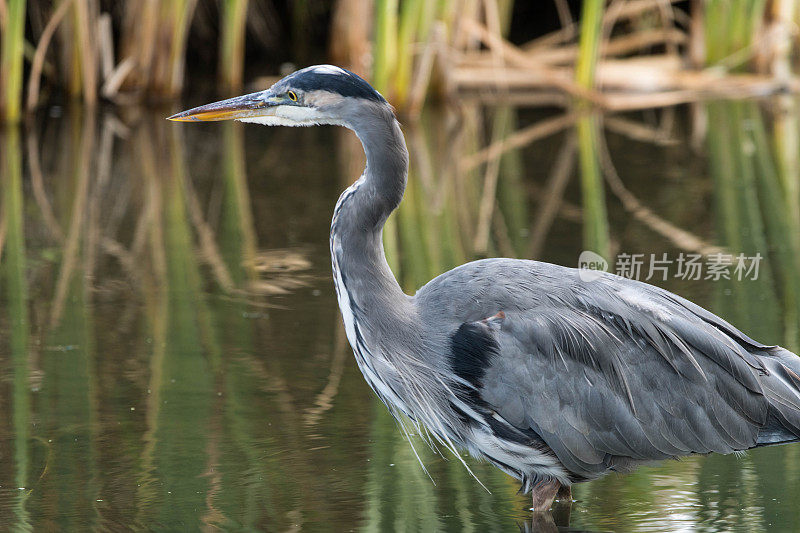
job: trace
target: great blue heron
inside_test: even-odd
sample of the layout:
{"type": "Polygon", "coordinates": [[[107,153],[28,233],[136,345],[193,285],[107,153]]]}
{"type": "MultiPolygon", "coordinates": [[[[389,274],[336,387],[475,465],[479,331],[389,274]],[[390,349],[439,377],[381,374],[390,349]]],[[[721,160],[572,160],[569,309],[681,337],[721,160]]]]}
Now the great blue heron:
{"type": "Polygon", "coordinates": [[[334,124],[352,129],[363,144],[368,165],[361,177],[340,196],[333,213],[330,241],[334,281],[346,333],[366,381],[396,417],[401,414],[451,451],[461,447],[521,480],[523,491],[533,491],[533,510],[548,510],[559,489],[615,471],[627,471],[643,463],[693,454],[736,452],[759,446],[800,441],[800,358],[780,347],[761,344],[705,309],[658,287],[601,272],[584,281],[576,269],[528,260],[486,259],[469,263],[436,277],[411,296],[403,293],[385,259],[381,231],[388,216],[401,203],[407,179],[408,151],[392,106],[362,78],[337,66],[323,65],[298,70],[264,91],[198,107],[169,117],[179,121],[237,120],[268,125],[299,126],[334,124]]]}

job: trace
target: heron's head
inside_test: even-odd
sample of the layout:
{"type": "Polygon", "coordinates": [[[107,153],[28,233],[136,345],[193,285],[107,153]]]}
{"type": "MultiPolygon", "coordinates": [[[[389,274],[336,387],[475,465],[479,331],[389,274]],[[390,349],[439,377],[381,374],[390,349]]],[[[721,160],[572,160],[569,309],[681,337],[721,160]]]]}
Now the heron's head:
{"type": "Polygon", "coordinates": [[[295,72],[279,81],[267,90],[225,100],[194,108],[171,116],[168,120],[181,121],[205,121],[234,120],[270,125],[295,126],[308,126],[322,124],[350,125],[353,118],[366,107],[392,108],[384,98],[364,80],[355,74],[339,67],[328,65],[310,66],[295,72]]]}

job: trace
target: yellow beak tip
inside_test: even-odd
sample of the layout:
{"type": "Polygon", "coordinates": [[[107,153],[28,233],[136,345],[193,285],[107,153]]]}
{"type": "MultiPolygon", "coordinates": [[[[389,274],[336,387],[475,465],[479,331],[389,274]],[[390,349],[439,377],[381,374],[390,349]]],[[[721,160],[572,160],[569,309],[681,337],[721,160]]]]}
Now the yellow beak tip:
{"type": "Polygon", "coordinates": [[[177,113],[179,114],[176,114],[166,118],[166,119],[170,121],[183,122],[187,122],[198,121],[199,119],[193,116],[183,116],[182,113],[177,113]]]}

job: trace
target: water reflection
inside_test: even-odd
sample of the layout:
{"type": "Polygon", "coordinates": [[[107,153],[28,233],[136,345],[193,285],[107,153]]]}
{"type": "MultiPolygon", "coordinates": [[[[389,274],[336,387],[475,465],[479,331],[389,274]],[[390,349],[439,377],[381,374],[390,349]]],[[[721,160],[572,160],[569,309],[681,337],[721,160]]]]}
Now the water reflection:
{"type": "MultiPolygon", "coordinates": [[[[0,358],[3,380],[0,395],[9,415],[0,430],[0,524],[22,530],[62,527],[77,529],[322,529],[495,531],[556,526],[614,531],[763,529],[790,526],[800,520],[800,446],[762,449],[745,457],[691,458],[577,486],[574,505],[532,525],[516,483],[489,465],[472,465],[488,493],[455,460],[441,461],[419,441],[415,445],[436,484],[429,480],[389,416],[367,388],[353,362],[341,328],[330,279],[327,240],[330,213],[339,191],[359,173],[364,160],[354,136],[332,129],[268,129],[227,123],[186,128],[162,120],[170,111],[146,113],[132,109],[92,116],[71,109],[59,117],[41,117],[22,130],[3,129],[0,139],[0,358]]],[[[572,265],[585,246],[604,253],[761,253],[765,257],[758,280],[689,281],[673,277],[657,283],[706,305],[763,341],[780,343],[796,351],[800,343],[800,229],[797,102],[783,97],[769,102],[721,102],[612,117],[464,105],[458,110],[434,109],[406,128],[413,168],[405,201],[386,229],[386,251],[403,287],[410,292],[440,272],[479,256],[531,257],[572,265]]]]}
{"type": "Polygon", "coordinates": [[[6,482],[18,488],[11,506],[13,521],[20,530],[30,530],[30,518],[25,505],[29,495],[28,483],[30,467],[29,447],[31,414],[30,407],[28,360],[29,340],[30,335],[27,314],[28,291],[26,277],[26,257],[24,239],[24,219],[23,215],[21,154],[19,131],[9,128],[3,130],[0,140],[4,149],[0,157],[1,180],[3,192],[2,203],[2,218],[0,222],[0,240],[4,245],[0,253],[5,252],[5,257],[0,255],[0,268],[5,289],[9,315],[8,334],[10,355],[5,362],[11,377],[11,426],[6,440],[10,445],[8,466],[13,471],[6,482]]]}

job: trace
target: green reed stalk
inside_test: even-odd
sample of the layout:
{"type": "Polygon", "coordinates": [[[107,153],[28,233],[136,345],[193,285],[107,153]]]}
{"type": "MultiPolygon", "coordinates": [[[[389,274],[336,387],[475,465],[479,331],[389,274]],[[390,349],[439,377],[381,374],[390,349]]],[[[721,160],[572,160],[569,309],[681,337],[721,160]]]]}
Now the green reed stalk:
{"type": "Polygon", "coordinates": [[[257,248],[257,239],[251,206],[250,192],[247,185],[246,158],[244,144],[244,131],[241,124],[226,121],[223,125],[223,141],[222,174],[225,187],[225,193],[220,227],[219,229],[220,237],[219,241],[220,251],[236,286],[240,288],[255,278],[254,261],[257,248]]]}
{"type": "MultiPolygon", "coordinates": [[[[737,251],[752,256],[757,252],[769,250],[764,221],[763,204],[759,202],[758,187],[758,157],[760,152],[768,153],[772,157],[771,147],[764,137],[754,137],[754,130],[763,127],[763,118],[750,102],[731,102],[728,114],[735,118],[735,126],[732,130],[733,136],[732,151],[736,157],[736,167],[737,173],[734,190],[737,197],[738,215],[731,225],[741,236],[743,248],[737,251]],[[735,148],[753,146],[753,150],[735,148]]],[[[741,316],[744,323],[754,324],[753,334],[766,339],[779,339],[781,335],[779,305],[771,268],[760,269],[758,279],[743,284],[734,291],[734,298],[742,303],[734,305],[736,313],[741,316]]],[[[723,291],[722,298],[725,302],[730,300],[723,291]]]]}
{"type": "Polygon", "coordinates": [[[62,174],[65,194],[64,201],[65,239],[61,249],[49,323],[44,335],[46,346],[74,346],[67,357],[54,357],[46,352],[40,362],[44,377],[41,388],[41,431],[52,436],[53,461],[47,466],[60,473],[51,480],[48,490],[58,494],[64,509],[70,509],[70,513],[59,514],[59,524],[68,529],[76,529],[78,524],[87,524],[87,528],[94,529],[98,516],[94,502],[97,497],[96,468],[97,404],[93,325],[86,271],[81,269],[87,238],[85,217],[90,200],[89,188],[95,141],[93,116],[89,114],[70,113],[68,127],[71,134],[71,157],[63,159],[62,174]],[[63,422],[64,431],[53,431],[63,422]]]}
{"type": "MultiPolygon", "coordinates": [[[[769,152],[769,146],[752,135],[746,124],[751,121],[760,122],[760,117],[745,114],[744,106],[739,102],[716,102],[708,105],[709,117],[708,143],[709,153],[709,168],[714,184],[714,207],[717,217],[721,243],[734,255],[741,253],[752,257],[759,251],[763,256],[768,248],[765,235],[762,209],[759,204],[756,179],[758,166],[757,156],[759,151],[769,152]],[[741,146],[752,146],[754,150],[742,150],[741,146]]],[[[740,322],[752,324],[751,330],[761,338],[777,340],[780,336],[777,298],[775,292],[770,265],[762,262],[757,280],[736,281],[733,277],[729,282],[715,283],[717,303],[724,313],[723,317],[735,323],[740,322]],[[731,290],[731,283],[740,283],[735,290],[731,290]],[[725,294],[726,289],[730,290],[730,297],[725,294]]]]}
{"type": "Polygon", "coordinates": [[[402,267],[401,286],[408,291],[423,284],[429,279],[428,265],[430,261],[427,255],[425,233],[420,226],[420,214],[418,210],[419,184],[414,175],[408,182],[404,197],[403,208],[396,211],[397,228],[401,252],[400,258],[402,267]]]}
{"type": "Polygon", "coordinates": [[[384,226],[383,233],[383,239],[386,258],[391,270],[394,272],[395,276],[399,279],[400,267],[400,258],[397,220],[397,216],[393,215],[388,218],[384,226]]]}
{"type": "Polygon", "coordinates": [[[589,89],[593,87],[596,65],[599,55],[600,40],[601,34],[604,0],[586,0],[583,4],[580,31],[579,54],[576,66],[576,81],[580,87],[589,89]]]}
{"type": "Polygon", "coordinates": [[[791,123],[796,126],[797,118],[796,109],[792,106],[778,113],[773,119],[773,139],[775,147],[775,160],[769,141],[770,137],[756,107],[752,105],[746,118],[751,126],[756,162],[756,177],[761,204],[770,207],[762,210],[770,249],[774,251],[777,292],[783,304],[782,316],[785,332],[781,344],[789,350],[796,352],[800,343],[800,336],[798,332],[800,312],[800,281],[796,275],[800,268],[800,224],[797,220],[796,202],[784,189],[782,179],[788,172],[797,179],[797,158],[793,150],[784,151],[784,142],[795,143],[797,138],[791,123]]]}
{"type": "Polygon", "coordinates": [[[384,467],[385,477],[392,475],[398,477],[398,486],[393,495],[395,500],[394,504],[398,510],[398,520],[394,522],[397,529],[403,531],[436,531],[439,524],[439,517],[436,511],[440,504],[426,473],[420,467],[415,455],[425,444],[421,438],[415,438],[416,453],[399,432],[395,431],[393,436],[394,444],[393,462],[396,466],[390,469],[384,467]]]}
{"type": "MultiPolygon", "coordinates": [[[[501,156],[500,165],[500,176],[497,189],[497,200],[499,209],[505,223],[508,240],[512,245],[515,257],[525,257],[528,240],[526,232],[528,228],[528,203],[526,195],[519,193],[525,189],[525,172],[521,149],[517,148],[508,151],[501,156]]],[[[504,137],[510,136],[518,127],[516,108],[505,106],[497,108],[498,119],[497,126],[505,130],[504,137]]]]}
{"type": "Polygon", "coordinates": [[[74,98],[82,97],[85,103],[91,106],[96,102],[97,94],[97,82],[99,67],[99,56],[97,46],[96,29],[98,25],[98,12],[96,3],[88,0],[60,0],[59,4],[69,3],[68,12],[63,21],[59,22],[59,44],[61,59],[61,78],[66,87],[67,93],[74,98]]]}
{"type": "Polygon", "coordinates": [[[373,49],[373,84],[377,90],[383,93],[388,89],[392,73],[395,69],[398,52],[397,22],[398,12],[398,0],[378,0],[375,5],[375,41],[373,49]]]}
{"type": "Polygon", "coordinates": [[[726,24],[723,23],[723,7],[716,4],[720,4],[718,0],[708,0],[705,2],[704,21],[704,38],[706,62],[709,64],[713,63],[724,57],[724,34],[726,24]]]}
{"type": "Polygon", "coordinates": [[[610,260],[610,243],[608,219],[606,210],[605,195],[598,155],[598,137],[600,133],[596,115],[585,115],[578,120],[577,127],[579,150],[584,230],[584,245],[587,250],[592,250],[610,260]]]}
{"type": "Polygon", "coordinates": [[[218,72],[220,88],[227,93],[231,93],[239,91],[242,85],[244,61],[244,48],[246,29],[248,0],[224,0],[221,7],[222,15],[219,60],[219,68],[218,72]]]}
{"type": "MultiPolygon", "coordinates": [[[[780,180],[786,205],[786,210],[794,227],[800,229],[800,155],[797,148],[800,143],[800,110],[796,101],[793,96],[787,95],[779,98],[781,104],[774,120],[772,134],[780,180]]],[[[800,252],[800,232],[796,232],[791,240],[800,252]]]]}
{"type": "Polygon", "coordinates": [[[401,524],[400,507],[396,503],[398,491],[398,477],[394,475],[388,475],[386,465],[396,464],[394,438],[398,428],[396,423],[379,402],[371,401],[369,429],[371,459],[368,465],[365,495],[364,516],[362,531],[366,533],[379,533],[384,531],[397,530],[401,524]]]}
{"type": "MultiPolygon", "coordinates": [[[[398,55],[396,59],[396,66],[393,76],[392,84],[394,88],[393,93],[397,106],[402,106],[407,98],[412,81],[412,73],[415,55],[413,51],[414,44],[418,39],[418,30],[420,29],[423,4],[422,0],[404,0],[401,7],[399,25],[397,36],[397,49],[404,52],[398,55]]],[[[427,3],[432,6],[432,1],[427,3]]]]}
{"type": "MultiPolygon", "coordinates": [[[[598,137],[600,133],[596,115],[585,115],[578,120],[577,126],[584,218],[584,247],[608,258],[610,254],[610,242],[604,190],[598,155],[598,137]]],[[[599,56],[604,0],[586,0],[583,5],[580,30],[579,54],[576,66],[576,81],[579,86],[589,89],[594,88],[596,66],[599,56]]],[[[587,102],[578,102],[583,108],[587,102]]]]}
{"type": "Polygon", "coordinates": [[[213,371],[219,358],[218,346],[206,340],[215,333],[209,327],[207,302],[203,293],[202,278],[193,242],[184,183],[185,163],[176,129],[172,128],[166,143],[167,157],[159,160],[158,175],[163,177],[163,214],[167,285],[169,291],[168,316],[169,325],[165,339],[167,347],[160,371],[163,375],[158,393],[163,400],[157,415],[155,436],[155,453],[158,475],[163,484],[159,489],[161,500],[168,499],[168,488],[187,505],[173,507],[165,506],[159,508],[158,521],[167,528],[179,528],[200,529],[201,514],[207,509],[205,497],[211,478],[202,475],[206,467],[202,464],[207,456],[208,432],[204,429],[208,423],[212,406],[214,375],[213,371]],[[203,458],[203,461],[186,461],[184,457],[203,458]],[[176,435],[175,427],[182,427],[182,435],[176,435]]]}
{"type": "MultiPolygon", "coordinates": [[[[30,464],[29,446],[31,429],[29,366],[29,341],[30,329],[28,315],[28,289],[24,232],[24,210],[21,151],[18,129],[11,127],[0,133],[0,196],[2,200],[0,212],[1,220],[5,223],[7,238],[4,250],[0,249],[0,253],[5,253],[0,262],[0,278],[6,301],[5,308],[10,325],[9,337],[11,360],[13,367],[12,404],[11,417],[13,424],[13,439],[14,482],[17,487],[27,487],[30,464]]],[[[26,490],[17,492],[14,513],[16,521],[16,530],[25,531],[30,530],[30,517],[25,505],[31,491],[26,490]]]]}
{"type": "Polygon", "coordinates": [[[25,19],[26,0],[8,0],[8,16],[5,29],[2,35],[2,46],[0,50],[0,120],[11,122],[16,122],[20,118],[22,95],[22,85],[25,19]]]}
{"type": "Polygon", "coordinates": [[[754,51],[747,49],[753,44],[755,35],[761,28],[766,13],[767,5],[767,0],[707,0],[704,19],[705,35],[706,57],[708,64],[715,64],[724,60],[728,67],[736,67],[744,63],[752,57],[754,51]]]}
{"type": "Polygon", "coordinates": [[[152,340],[151,348],[147,348],[149,373],[146,412],[146,429],[142,437],[143,446],[139,460],[139,472],[135,499],[137,503],[136,522],[143,523],[153,519],[154,506],[147,503],[160,500],[160,482],[156,466],[156,439],[159,432],[160,409],[163,404],[164,361],[167,356],[167,337],[171,328],[165,239],[162,213],[163,209],[163,186],[155,156],[155,136],[144,127],[140,127],[133,138],[131,155],[136,164],[134,168],[137,180],[143,184],[146,191],[142,213],[147,213],[147,236],[152,265],[147,271],[145,288],[142,292],[147,323],[145,329],[152,340]]]}

